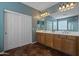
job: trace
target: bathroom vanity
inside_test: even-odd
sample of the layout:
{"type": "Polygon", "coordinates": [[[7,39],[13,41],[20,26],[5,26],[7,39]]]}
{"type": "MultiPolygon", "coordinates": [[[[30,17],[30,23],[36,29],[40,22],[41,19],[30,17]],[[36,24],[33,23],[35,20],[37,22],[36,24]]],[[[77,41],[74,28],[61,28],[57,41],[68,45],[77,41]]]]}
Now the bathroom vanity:
{"type": "Polygon", "coordinates": [[[74,33],[76,32],[72,33],[64,32],[66,33],[61,32],[63,33],[59,32],[55,32],[45,31],[36,31],[36,36],[37,40],[39,43],[49,47],[60,51],[70,55],[79,55],[79,33],[74,33]]]}

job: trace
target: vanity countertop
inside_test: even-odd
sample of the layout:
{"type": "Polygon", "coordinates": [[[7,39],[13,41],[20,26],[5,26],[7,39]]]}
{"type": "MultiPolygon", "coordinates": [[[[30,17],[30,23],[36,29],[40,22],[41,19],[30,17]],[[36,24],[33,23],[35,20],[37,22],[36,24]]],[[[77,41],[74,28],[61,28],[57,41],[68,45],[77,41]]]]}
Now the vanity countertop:
{"type": "Polygon", "coordinates": [[[75,36],[79,36],[79,32],[75,32],[69,31],[50,31],[42,30],[38,30],[35,32],[44,33],[55,34],[64,35],[68,35],[75,36]]]}

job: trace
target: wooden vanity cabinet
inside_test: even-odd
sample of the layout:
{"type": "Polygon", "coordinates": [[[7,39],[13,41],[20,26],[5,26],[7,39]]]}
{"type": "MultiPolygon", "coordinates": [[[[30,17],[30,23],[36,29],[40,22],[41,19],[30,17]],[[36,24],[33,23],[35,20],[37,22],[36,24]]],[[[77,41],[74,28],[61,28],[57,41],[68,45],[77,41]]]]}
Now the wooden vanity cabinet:
{"type": "Polygon", "coordinates": [[[46,44],[45,45],[49,47],[53,48],[53,35],[51,34],[46,34],[46,44]]]}
{"type": "Polygon", "coordinates": [[[76,37],[72,36],[67,36],[67,38],[65,40],[64,38],[62,42],[64,43],[62,45],[64,46],[62,48],[64,49],[62,51],[70,55],[76,55],[76,37]]]}
{"type": "Polygon", "coordinates": [[[37,34],[37,38],[38,42],[42,44],[55,49],[68,54],[71,55],[79,55],[79,37],[67,35],[62,35],[56,34],[42,33],[37,33],[36,36],[37,34]]]}

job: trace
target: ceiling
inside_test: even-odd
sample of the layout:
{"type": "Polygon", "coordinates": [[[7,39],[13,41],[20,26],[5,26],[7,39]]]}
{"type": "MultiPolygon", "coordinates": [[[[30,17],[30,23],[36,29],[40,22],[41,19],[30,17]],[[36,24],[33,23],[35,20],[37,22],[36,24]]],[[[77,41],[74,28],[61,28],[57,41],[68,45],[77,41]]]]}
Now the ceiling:
{"type": "Polygon", "coordinates": [[[59,2],[22,2],[22,3],[31,7],[40,11],[44,10],[58,3],[59,2]]]}

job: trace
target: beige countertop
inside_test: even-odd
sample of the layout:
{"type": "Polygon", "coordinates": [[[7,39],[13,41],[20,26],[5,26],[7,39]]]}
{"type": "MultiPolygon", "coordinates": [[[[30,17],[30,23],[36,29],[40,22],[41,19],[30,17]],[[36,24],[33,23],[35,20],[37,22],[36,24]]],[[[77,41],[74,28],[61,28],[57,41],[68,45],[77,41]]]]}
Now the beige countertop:
{"type": "Polygon", "coordinates": [[[54,34],[65,35],[70,35],[75,36],[79,36],[79,32],[75,32],[69,31],[48,31],[42,30],[38,30],[35,32],[46,33],[54,34]]]}

